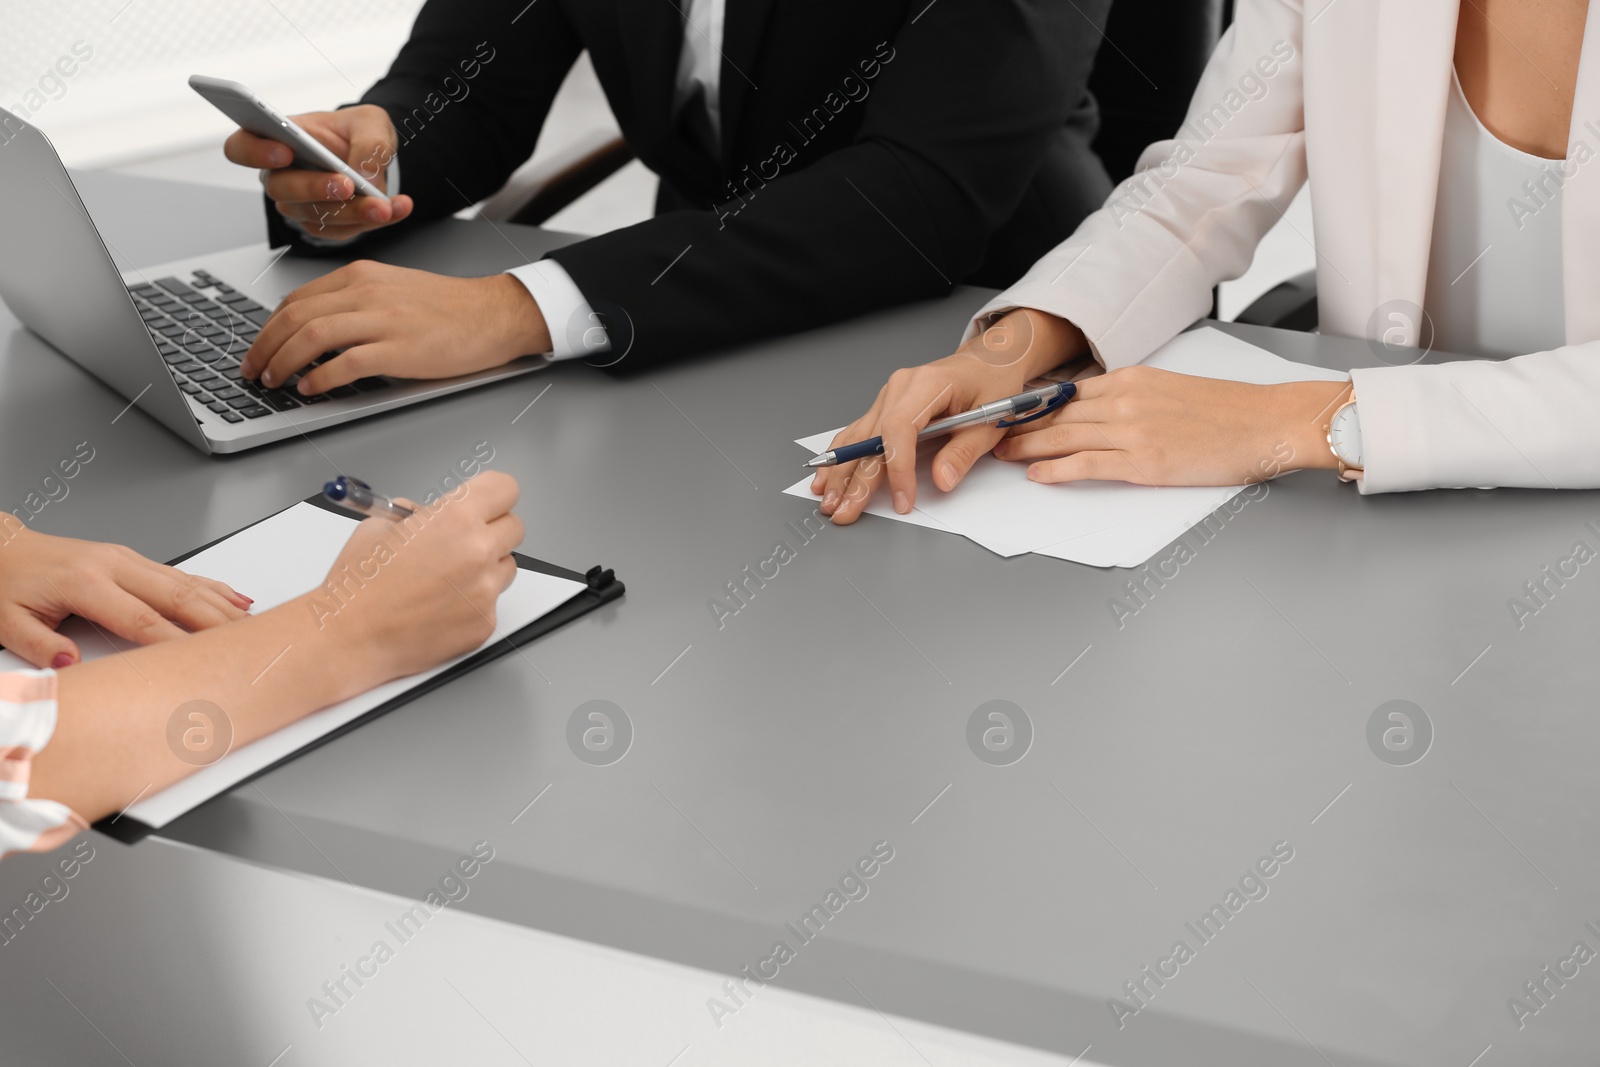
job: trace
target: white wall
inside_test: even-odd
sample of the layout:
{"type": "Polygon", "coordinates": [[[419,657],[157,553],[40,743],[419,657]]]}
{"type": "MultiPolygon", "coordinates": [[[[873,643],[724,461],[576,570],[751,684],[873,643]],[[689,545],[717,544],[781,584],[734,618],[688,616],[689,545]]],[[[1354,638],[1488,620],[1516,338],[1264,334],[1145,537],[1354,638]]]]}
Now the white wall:
{"type": "Polygon", "coordinates": [[[1259,244],[1249,269],[1238,280],[1221,283],[1218,296],[1219,318],[1230,322],[1253,301],[1278,283],[1316,266],[1309,187],[1302,189],[1280,219],[1259,244]]]}

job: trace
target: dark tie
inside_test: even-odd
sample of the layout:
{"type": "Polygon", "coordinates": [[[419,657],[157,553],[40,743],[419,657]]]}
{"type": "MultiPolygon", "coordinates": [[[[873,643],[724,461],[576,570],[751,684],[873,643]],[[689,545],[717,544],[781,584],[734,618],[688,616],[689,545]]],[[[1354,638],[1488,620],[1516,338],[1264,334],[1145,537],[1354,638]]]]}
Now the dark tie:
{"type": "Polygon", "coordinates": [[[696,85],[681,105],[677,118],[679,131],[684,140],[713,160],[720,160],[720,147],[713,132],[703,86],[696,85]]]}

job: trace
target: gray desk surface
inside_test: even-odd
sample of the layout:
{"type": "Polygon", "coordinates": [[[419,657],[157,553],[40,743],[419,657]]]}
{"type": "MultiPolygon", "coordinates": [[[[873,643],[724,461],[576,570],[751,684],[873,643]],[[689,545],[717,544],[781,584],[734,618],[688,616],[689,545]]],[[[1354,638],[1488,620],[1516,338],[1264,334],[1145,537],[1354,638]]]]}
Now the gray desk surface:
{"type": "MultiPolygon", "coordinates": [[[[1506,1001],[1600,926],[1594,648],[1600,581],[1584,567],[1519,631],[1506,602],[1582,542],[1600,547],[1600,494],[1462,491],[1366,498],[1320,474],[1289,475],[1233,518],[1120,629],[1107,606],[1131,574],[1026,556],[1005,561],[953,535],[873,519],[802,542],[793,529],[812,509],[779,491],[799,474],[795,437],[846,421],[894,367],[946,352],[981,292],[620,380],[579,364],[229,460],[205,459],[137,413],[110,422],[124,403],[7,319],[0,326],[0,501],[18,500],[78,440],[94,441],[98,457],[36,524],[48,532],[121,541],[168,558],[306,495],[334,467],[421,492],[482,440],[522,483],[528,550],[566,566],[612,565],[629,584],[628,598],[213,803],[168,828],[167,836],[264,863],[409,895],[477,838],[493,840],[500,857],[464,907],[497,918],[729,973],[756,963],[876,840],[891,842],[896,858],[781,972],[780,984],[897,1013],[1110,1064],[1441,1064],[1551,1063],[1581,1063],[1600,1039],[1600,980],[1585,967],[1519,1030],[1506,1001]],[[995,698],[1019,704],[1036,730],[1030,752],[1011,767],[980,762],[965,740],[973,710],[995,698]],[[595,698],[624,708],[636,734],[625,758],[606,767],[580,762],[566,742],[569,716],[595,698]],[[1368,719],[1395,698],[1421,706],[1435,734],[1422,761],[1393,767],[1368,748],[1368,719]],[[1280,840],[1295,855],[1208,945],[1187,930],[1280,840]],[[783,540],[796,555],[720,630],[706,602],[783,540]],[[1181,939],[1196,953],[1120,1030],[1106,1004],[1181,939]]],[[[257,237],[252,198],[87,175],[83,192],[119,247],[145,262],[257,237]]],[[[1372,361],[1362,343],[1229,327],[1288,357],[1340,367],[1372,361]]],[[[525,250],[557,238],[519,229],[525,250]]]]}
{"type": "MultiPolygon", "coordinates": [[[[154,839],[132,849],[98,839],[69,878],[44,883],[51,898],[21,925],[14,920],[0,944],[0,1060],[9,1067],[525,1067],[532,1064],[638,1064],[653,1067],[884,1067],[895,1064],[976,1067],[1061,1067],[1065,1058],[933,1025],[770,987],[719,1031],[705,1027],[703,1000],[718,993],[724,976],[467,914],[454,905],[402,922],[413,901],[308,875],[256,866],[219,853],[154,839]],[[378,941],[389,948],[389,959],[373,959],[378,941]]],[[[55,870],[60,854],[10,856],[0,867],[0,902],[16,908],[55,870]]],[[[450,890],[468,900],[493,863],[450,890]]]]}

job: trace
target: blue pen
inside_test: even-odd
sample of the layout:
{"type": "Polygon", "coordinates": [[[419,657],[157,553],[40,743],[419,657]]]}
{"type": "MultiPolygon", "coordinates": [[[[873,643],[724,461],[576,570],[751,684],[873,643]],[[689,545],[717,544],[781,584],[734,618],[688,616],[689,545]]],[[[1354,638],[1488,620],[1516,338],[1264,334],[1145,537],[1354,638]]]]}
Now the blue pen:
{"type": "Polygon", "coordinates": [[[411,517],[414,513],[413,509],[397,503],[393,499],[374,491],[371,486],[361,480],[340,475],[333,481],[325,483],[324,496],[332,502],[371,517],[383,517],[398,521],[411,517]]]}
{"type": "MultiPolygon", "coordinates": [[[[993,423],[1000,427],[1014,426],[1040,418],[1064,404],[1076,394],[1077,386],[1073,381],[1053,384],[985,404],[978,408],[930,424],[918,433],[919,441],[951,432],[970,425],[993,423]],[[1020,420],[1011,417],[1026,412],[1033,412],[1020,420]]],[[[842,446],[819,454],[804,464],[808,468],[828,467],[884,453],[883,439],[880,435],[858,443],[842,446]]]]}

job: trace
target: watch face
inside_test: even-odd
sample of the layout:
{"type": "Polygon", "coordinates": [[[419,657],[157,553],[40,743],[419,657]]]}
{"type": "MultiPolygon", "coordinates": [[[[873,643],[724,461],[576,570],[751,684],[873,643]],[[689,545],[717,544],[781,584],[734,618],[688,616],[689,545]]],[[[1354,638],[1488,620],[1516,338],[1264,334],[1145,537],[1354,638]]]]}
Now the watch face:
{"type": "Polygon", "coordinates": [[[1355,404],[1347,404],[1336,413],[1330,424],[1328,436],[1330,445],[1337,457],[1349,467],[1362,467],[1362,444],[1359,420],[1355,404]]]}

